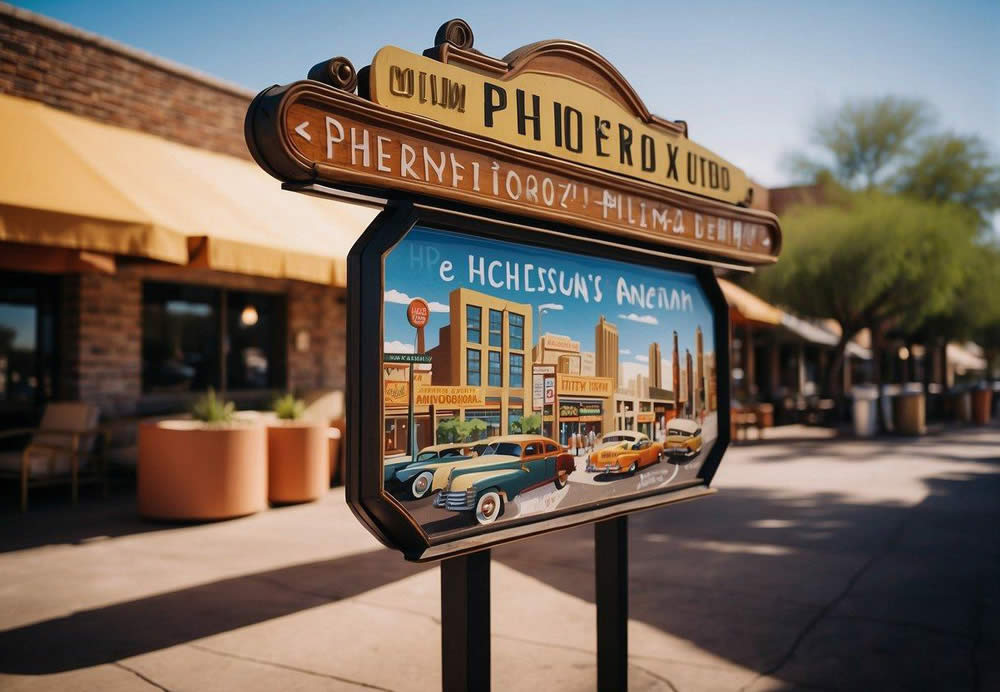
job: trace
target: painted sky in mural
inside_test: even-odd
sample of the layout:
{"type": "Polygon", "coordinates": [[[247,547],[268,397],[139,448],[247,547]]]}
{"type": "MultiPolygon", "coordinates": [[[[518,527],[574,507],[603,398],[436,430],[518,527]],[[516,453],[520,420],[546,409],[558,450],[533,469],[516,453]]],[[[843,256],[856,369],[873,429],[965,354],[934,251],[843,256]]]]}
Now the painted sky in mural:
{"type": "Polygon", "coordinates": [[[668,363],[671,332],[677,330],[681,355],[685,348],[695,353],[695,326],[702,328],[706,353],[715,351],[710,306],[696,279],[690,275],[634,264],[416,227],[388,254],[385,263],[385,346],[387,352],[412,352],[416,333],[406,320],[406,306],[413,297],[422,297],[432,306],[426,330],[426,349],[438,345],[438,329],[449,323],[448,294],[456,288],[469,288],[502,298],[535,306],[534,342],[543,333],[562,334],[580,342],[582,350],[594,349],[594,327],[600,314],[619,328],[620,361],[627,370],[647,367],[649,343],[658,340],[668,363]]]}

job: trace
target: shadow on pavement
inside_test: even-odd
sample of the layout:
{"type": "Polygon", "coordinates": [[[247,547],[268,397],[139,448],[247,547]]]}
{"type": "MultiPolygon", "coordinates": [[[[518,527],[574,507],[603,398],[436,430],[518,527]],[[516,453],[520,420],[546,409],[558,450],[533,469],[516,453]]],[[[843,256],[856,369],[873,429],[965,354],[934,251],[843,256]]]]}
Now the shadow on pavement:
{"type": "Polygon", "coordinates": [[[0,632],[0,673],[40,675],[84,668],[115,661],[258,623],[354,596],[434,567],[404,562],[396,552],[381,550],[236,577],[137,600],[79,612],[67,617],[54,619],[0,632]]]}
{"type": "MultiPolygon", "coordinates": [[[[818,690],[896,689],[998,689],[981,685],[984,667],[993,671],[992,683],[1000,682],[1000,647],[982,648],[984,620],[1000,623],[1000,477],[985,459],[982,473],[957,473],[925,480],[931,493],[917,506],[863,503],[838,493],[790,495],[728,488],[710,499],[635,515],[630,520],[630,617],[687,642],[716,657],[793,685],[818,690]]],[[[594,602],[593,529],[583,527],[495,550],[494,557],[508,566],[575,597],[594,602]]]]}
{"type": "MultiPolygon", "coordinates": [[[[925,480],[929,493],[917,506],[866,501],[840,493],[727,488],[710,499],[634,515],[630,521],[630,617],[693,646],[680,649],[703,665],[735,665],[808,689],[989,689],[1000,677],[1000,469],[988,460],[963,459],[978,470],[946,471],[925,480]]],[[[354,596],[434,567],[404,562],[395,551],[381,550],[227,579],[0,632],[0,673],[42,674],[85,668],[180,644],[354,596]]],[[[594,602],[593,528],[581,527],[498,548],[493,556],[505,565],[574,597],[594,602]]],[[[110,526],[91,530],[127,532],[130,523],[112,516],[110,526]]],[[[493,617],[502,617],[502,604],[494,596],[493,617]]],[[[10,534],[3,532],[3,549],[10,550],[10,534]]]]}
{"type": "MultiPolygon", "coordinates": [[[[134,491],[126,495],[120,495],[107,499],[90,498],[82,494],[79,506],[71,507],[63,492],[49,503],[33,501],[32,507],[25,513],[17,512],[16,505],[9,507],[9,511],[0,515],[0,553],[51,545],[82,544],[97,538],[110,538],[175,528],[181,524],[147,521],[138,516],[134,491]]],[[[65,490],[62,488],[42,488],[41,490],[65,490]]]]}

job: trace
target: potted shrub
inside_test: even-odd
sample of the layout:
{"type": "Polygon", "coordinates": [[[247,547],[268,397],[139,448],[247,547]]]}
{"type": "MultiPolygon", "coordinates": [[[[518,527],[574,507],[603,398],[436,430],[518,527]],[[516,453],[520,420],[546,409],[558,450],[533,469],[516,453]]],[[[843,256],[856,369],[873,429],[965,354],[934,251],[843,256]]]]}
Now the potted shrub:
{"type": "Polygon", "coordinates": [[[211,390],[193,406],[191,419],[160,421],[140,424],[138,440],[137,494],[140,514],[150,518],[184,520],[214,520],[251,514],[267,508],[267,431],[260,423],[239,419],[235,414],[233,403],[224,401],[211,390]]]}
{"type": "Polygon", "coordinates": [[[303,420],[305,404],[289,393],[275,401],[273,408],[277,419],[269,421],[267,430],[268,448],[268,500],[273,503],[292,503],[316,500],[328,490],[330,482],[330,459],[328,437],[328,426],[320,422],[303,420]]]}

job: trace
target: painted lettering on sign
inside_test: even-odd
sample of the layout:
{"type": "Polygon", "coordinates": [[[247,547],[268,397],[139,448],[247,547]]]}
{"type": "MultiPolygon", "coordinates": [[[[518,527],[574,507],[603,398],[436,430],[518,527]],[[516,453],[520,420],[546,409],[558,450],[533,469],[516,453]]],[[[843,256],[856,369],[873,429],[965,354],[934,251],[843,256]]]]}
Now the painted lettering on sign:
{"type": "Polygon", "coordinates": [[[608,397],[614,393],[613,379],[605,377],[584,377],[558,373],[557,378],[557,389],[560,396],[570,394],[608,397]]]}
{"type": "Polygon", "coordinates": [[[415,405],[420,406],[430,405],[441,406],[454,406],[458,407],[471,406],[485,406],[485,397],[482,389],[478,387],[460,386],[422,386],[415,389],[415,405]]]}
{"type": "Polygon", "coordinates": [[[286,112],[286,128],[298,135],[290,137],[293,146],[327,175],[366,180],[377,178],[380,185],[425,191],[430,186],[458,199],[507,207],[514,211],[578,222],[593,227],[628,232],[637,236],[666,238],[673,244],[710,249],[716,253],[744,257],[749,253],[764,261],[773,261],[775,227],[738,218],[742,212],[734,208],[732,215],[704,213],[617,188],[589,183],[586,179],[530,168],[524,165],[446,146],[384,127],[375,128],[352,117],[331,115],[303,102],[293,102],[286,112]]]}
{"type": "Polygon", "coordinates": [[[378,52],[372,62],[371,100],[397,111],[431,118],[451,127],[528,149],[646,180],[662,186],[682,190],[733,203],[744,202],[752,185],[743,171],[676,131],[644,122],[615,101],[591,87],[567,77],[528,70],[507,78],[491,78],[389,45],[378,52]]]}

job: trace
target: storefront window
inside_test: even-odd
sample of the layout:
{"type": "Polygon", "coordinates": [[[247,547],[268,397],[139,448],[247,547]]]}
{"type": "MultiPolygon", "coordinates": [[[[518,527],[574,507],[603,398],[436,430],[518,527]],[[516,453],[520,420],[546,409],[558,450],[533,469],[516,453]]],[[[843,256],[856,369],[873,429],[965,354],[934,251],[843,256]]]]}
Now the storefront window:
{"type": "Polygon", "coordinates": [[[492,347],[502,347],[502,325],[503,321],[501,312],[497,310],[489,309],[489,345],[492,347]]]}
{"type": "Polygon", "coordinates": [[[489,359],[489,375],[488,380],[489,386],[497,387],[502,386],[502,374],[501,353],[498,351],[490,351],[488,355],[489,359]]]}
{"type": "Polygon", "coordinates": [[[509,347],[512,349],[524,350],[524,316],[516,313],[509,313],[509,323],[510,327],[509,342],[509,347]]]}
{"type": "Polygon", "coordinates": [[[524,432],[522,422],[524,412],[523,408],[518,408],[510,407],[508,410],[508,419],[507,432],[510,434],[524,432]]]}
{"type": "Polygon", "coordinates": [[[512,354],[510,356],[510,369],[509,378],[511,387],[523,387],[524,356],[521,354],[512,354]]]}
{"type": "Polygon", "coordinates": [[[283,389],[285,385],[285,301],[282,295],[228,291],[211,287],[151,282],[143,286],[142,351],[143,358],[142,383],[144,392],[170,392],[203,391],[210,387],[236,390],[255,389],[283,389]]]}
{"type": "Polygon", "coordinates": [[[34,416],[41,405],[53,396],[55,372],[56,301],[59,286],[48,277],[10,273],[0,276],[0,427],[31,425],[35,423],[34,416]]]}
{"type": "Polygon", "coordinates": [[[220,330],[221,290],[207,287],[176,284],[146,283],[143,290],[143,318],[142,331],[143,369],[142,374],[143,390],[147,392],[196,391],[220,386],[220,330]]]}
{"type": "Polygon", "coordinates": [[[495,436],[500,434],[501,413],[499,408],[495,409],[466,409],[464,417],[466,421],[477,420],[483,421],[487,427],[483,437],[495,436]]]}
{"type": "Polygon", "coordinates": [[[468,386],[481,386],[481,352],[477,349],[467,349],[467,371],[466,382],[468,386]]]}
{"type": "Polygon", "coordinates": [[[467,305],[467,313],[466,317],[467,325],[467,332],[466,341],[473,343],[481,343],[481,316],[482,310],[479,306],[467,305]]]}
{"type": "Polygon", "coordinates": [[[235,390],[246,389],[284,389],[284,344],[286,335],[283,296],[238,292],[230,292],[227,296],[227,332],[229,343],[226,364],[227,388],[235,390]]]}

